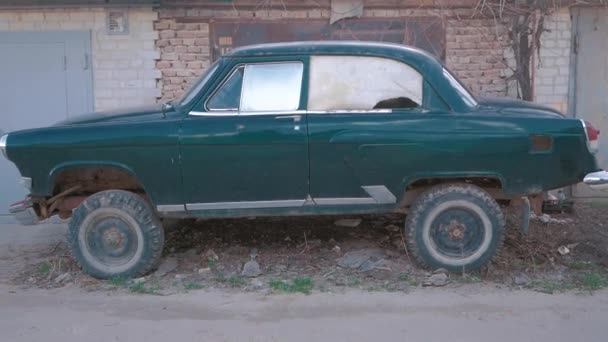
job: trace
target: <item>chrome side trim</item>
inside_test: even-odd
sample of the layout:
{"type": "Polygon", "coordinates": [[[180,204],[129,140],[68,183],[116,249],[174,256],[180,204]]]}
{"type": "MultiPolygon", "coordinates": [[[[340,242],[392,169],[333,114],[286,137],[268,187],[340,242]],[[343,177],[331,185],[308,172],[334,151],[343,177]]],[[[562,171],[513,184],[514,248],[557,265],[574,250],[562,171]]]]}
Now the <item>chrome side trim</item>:
{"type": "Polygon", "coordinates": [[[382,114],[391,113],[394,111],[391,109],[373,109],[369,110],[315,110],[307,111],[306,114],[382,114]]]}
{"type": "Polygon", "coordinates": [[[393,193],[389,190],[383,185],[377,185],[375,186],[362,186],[363,189],[375,200],[377,204],[393,204],[397,202],[397,200],[393,193]]]}
{"type": "Polygon", "coordinates": [[[21,177],[20,181],[19,182],[26,190],[31,191],[32,185],[32,179],[28,177],[21,177]]]}
{"type": "Polygon", "coordinates": [[[315,198],[314,201],[317,205],[357,205],[374,204],[378,203],[372,198],[315,198]]]}
{"type": "Polygon", "coordinates": [[[185,205],[181,204],[179,205],[158,205],[157,207],[157,211],[160,212],[184,212],[187,210],[186,209],[185,205]]]}
{"type": "Polygon", "coordinates": [[[584,178],[583,182],[595,190],[603,190],[608,189],[608,172],[604,171],[597,171],[599,172],[594,172],[586,175],[584,178]]]}
{"type": "Polygon", "coordinates": [[[218,116],[279,116],[298,115],[302,115],[307,113],[303,110],[296,110],[294,111],[272,111],[250,112],[226,111],[213,111],[209,112],[191,111],[190,110],[189,115],[198,116],[211,116],[209,117],[218,116]]]}
{"type": "Polygon", "coordinates": [[[8,158],[6,151],[7,142],[8,134],[7,134],[0,136],[0,149],[5,158],[8,158]]]}
{"type": "Polygon", "coordinates": [[[188,211],[205,210],[232,209],[250,209],[273,208],[296,207],[300,207],[305,204],[306,200],[302,199],[303,200],[288,200],[266,201],[254,201],[232,202],[199,203],[186,204],[186,208],[188,211]]]}

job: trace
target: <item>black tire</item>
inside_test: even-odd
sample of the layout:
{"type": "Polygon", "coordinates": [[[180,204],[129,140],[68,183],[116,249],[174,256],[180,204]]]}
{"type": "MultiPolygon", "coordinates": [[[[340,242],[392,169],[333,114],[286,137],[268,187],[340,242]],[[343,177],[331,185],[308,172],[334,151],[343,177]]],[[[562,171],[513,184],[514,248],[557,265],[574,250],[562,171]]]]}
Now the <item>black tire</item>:
{"type": "Polygon", "coordinates": [[[73,256],[84,271],[96,278],[106,279],[114,277],[129,278],[139,277],[154,269],[160,260],[164,242],[164,231],[159,219],[148,203],[141,196],[127,191],[117,190],[110,190],[97,193],[87,198],[73,213],[68,232],[68,243],[73,256]]]}
{"type": "Polygon", "coordinates": [[[427,268],[435,269],[442,268],[455,272],[466,272],[476,270],[490,262],[499,253],[504,241],[504,216],[498,204],[487,192],[476,186],[468,184],[446,184],[433,187],[418,197],[409,210],[405,226],[408,249],[418,263],[427,268]]]}

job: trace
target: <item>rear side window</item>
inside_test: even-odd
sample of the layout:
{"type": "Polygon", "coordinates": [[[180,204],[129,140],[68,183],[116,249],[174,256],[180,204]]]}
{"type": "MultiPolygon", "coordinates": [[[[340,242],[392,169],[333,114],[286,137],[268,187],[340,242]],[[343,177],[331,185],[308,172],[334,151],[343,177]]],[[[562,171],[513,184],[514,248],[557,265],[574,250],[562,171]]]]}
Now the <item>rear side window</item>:
{"type": "Polygon", "coordinates": [[[423,76],[408,65],[395,60],[377,57],[357,56],[312,56],[310,64],[310,79],[308,105],[308,110],[319,111],[350,110],[395,109],[408,109],[421,107],[423,98],[423,76]]]}
{"type": "Polygon", "coordinates": [[[265,63],[241,65],[237,67],[215,92],[207,102],[207,110],[212,111],[233,111],[248,112],[271,111],[287,111],[299,109],[303,71],[303,64],[299,62],[285,62],[283,63],[265,63]]]}

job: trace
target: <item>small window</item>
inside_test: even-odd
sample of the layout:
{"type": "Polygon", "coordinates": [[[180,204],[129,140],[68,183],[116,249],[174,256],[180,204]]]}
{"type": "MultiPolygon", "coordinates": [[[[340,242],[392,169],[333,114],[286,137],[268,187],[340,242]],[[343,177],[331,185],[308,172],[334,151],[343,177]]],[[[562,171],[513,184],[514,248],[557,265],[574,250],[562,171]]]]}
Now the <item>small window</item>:
{"type": "Polygon", "coordinates": [[[377,57],[355,56],[312,56],[311,61],[308,109],[322,111],[351,110],[396,109],[406,109],[417,108],[422,105],[423,89],[423,78],[421,74],[410,66],[395,60],[377,57]]]}
{"type": "Polygon", "coordinates": [[[244,112],[259,111],[280,111],[297,110],[299,107],[303,69],[302,63],[298,62],[288,62],[284,63],[258,64],[250,64],[245,67],[245,73],[243,83],[243,90],[240,110],[244,112]]]}
{"type": "Polygon", "coordinates": [[[238,111],[241,97],[241,90],[243,82],[244,67],[241,66],[233,72],[226,82],[222,85],[218,91],[213,94],[207,104],[208,110],[238,111]]]}

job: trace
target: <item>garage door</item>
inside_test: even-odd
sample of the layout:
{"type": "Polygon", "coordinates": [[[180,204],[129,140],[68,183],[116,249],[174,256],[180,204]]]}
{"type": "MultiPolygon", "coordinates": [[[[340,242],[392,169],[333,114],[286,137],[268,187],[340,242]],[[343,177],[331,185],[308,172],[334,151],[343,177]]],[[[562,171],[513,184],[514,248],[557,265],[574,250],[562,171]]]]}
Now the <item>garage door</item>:
{"type": "MultiPolygon", "coordinates": [[[[46,126],[67,118],[93,110],[92,83],[92,74],[90,62],[90,32],[0,32],[0,75],[2,75],[0,83],[0,131],[5,133],[18,130],[46,126]]],[[[26,192],[18,183],[19,175],[16,166],[0,157],[0,217],[0,221],[11,221],[7,209],[10,204],[23,198],[26,192]]]]}
{"type": "MultiPolygon", "coordinates": [[[[576,60],[576,89],[575,112],[577,116],[590,122],[601,131],[599,145],[600,151],[597,157],[600,168],[608,169],[608,95],[608,56],[606,52],[608,48],[608,10],[604,8],[583,8],[575,10],[576,36],[575,56],[576,60]]],[[[608,192],[591,190],[588,186],[580,184],[574,188],[574,196],[579,197],[608,197],[608,192]]]]}

